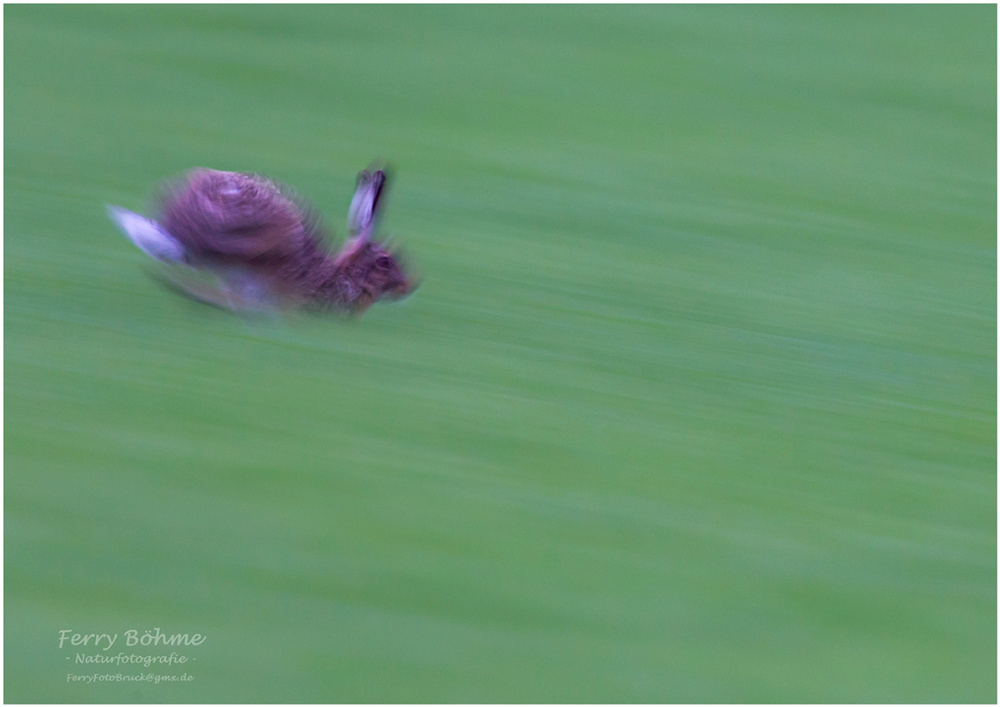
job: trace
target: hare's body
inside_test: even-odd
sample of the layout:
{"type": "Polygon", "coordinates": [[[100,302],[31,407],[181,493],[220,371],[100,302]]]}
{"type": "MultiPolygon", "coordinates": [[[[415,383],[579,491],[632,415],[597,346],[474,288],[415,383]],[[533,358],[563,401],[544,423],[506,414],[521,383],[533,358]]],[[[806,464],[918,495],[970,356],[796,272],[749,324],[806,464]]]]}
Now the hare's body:
{"type": "Polygon", "coordinates": [[[382,297],[400,297],[413,288],[392,254],[371,238],[385,176],[381,171],[361,173],[348,218],[349,238],[337,255],[328,252],[317,214],[286,190],[258,175],[197,169],[163,191],[158,221],[153,221],[116,207],[108,208],[113,220],[141,249],[156,259],[208,272],[218,280],[215,288],[177,283],[195,297],[238,309],[280,306],[339,309],[359,313],[382,297]]]}

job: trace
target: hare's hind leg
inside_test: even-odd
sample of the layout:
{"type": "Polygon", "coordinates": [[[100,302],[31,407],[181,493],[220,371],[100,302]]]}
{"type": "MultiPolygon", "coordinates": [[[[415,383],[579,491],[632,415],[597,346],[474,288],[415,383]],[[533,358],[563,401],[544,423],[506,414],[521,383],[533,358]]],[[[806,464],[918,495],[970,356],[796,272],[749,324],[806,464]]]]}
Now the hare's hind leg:
{"type": "Polygon", "coordinates": [[[234,311],[255,311],[260,312],[277,309],[279,302],[271,288],[254,273],[238,267],[219,269],[216,273],[217,281],[230,309],[234,311]]]}
{"type": "Polygon", "coordinates": [[[169,289],[188,298],[214,307],[231,311],[246,313],[276,311],[281,303],[268,286],[250,273],[238,268],[221,268],[199,269],[168,267],[159,267],[152,275],[169,289]]]}
{"type": "Polygon", "coordinates": [[[157,260],[170,263],[186,263],[188,259],[186,250],[183,245],[161,227],[158,223],[120,207],[108,205],[107,210],[109,216],[121,231],[138,247],[147,254],[157,260]]]}

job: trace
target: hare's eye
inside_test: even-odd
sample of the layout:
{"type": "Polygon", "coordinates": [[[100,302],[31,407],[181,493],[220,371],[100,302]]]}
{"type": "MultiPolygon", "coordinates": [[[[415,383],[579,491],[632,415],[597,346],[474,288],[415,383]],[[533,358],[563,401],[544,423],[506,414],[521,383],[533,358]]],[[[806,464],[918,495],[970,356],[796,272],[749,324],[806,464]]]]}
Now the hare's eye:
{"type": "Polygon", "coordinates": [[[392,262],[389,256],[382,255],[375,259],[375,264],[377,268],[384,269],[389,269],[392,262]]]}

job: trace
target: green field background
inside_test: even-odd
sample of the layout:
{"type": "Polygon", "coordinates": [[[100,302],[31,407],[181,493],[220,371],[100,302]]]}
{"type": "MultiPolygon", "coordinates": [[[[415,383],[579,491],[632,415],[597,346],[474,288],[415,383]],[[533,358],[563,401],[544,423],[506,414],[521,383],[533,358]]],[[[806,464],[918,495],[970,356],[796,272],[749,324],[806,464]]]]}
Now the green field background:
{"type": "MultiPolygon", "coordinates": [[[[979,701],[997,701],[996,292],[996,6],[486,6],[5,6],[4,11],[4,699],[9,702],[979,701]],[[423,284],[408,301],[375,307],[360,321],[305,317],[244,319],[173,296],[148,278],[143,255],[112,228],[104,203],[144,210],[159,181],[194,166],[261,172],[297,187],[340,235],[356,172],[378,157],[396,168],[383,228],[407,250],[423,284]],[[82,666],[58,634],[154,630],[205,635],[182,667],[82,666]],[[187,682],[72,682],[68,674],[192,675],[187,682]]],[[[125,654],[166,655],[171,649],[135,647],[125,654]]]]}

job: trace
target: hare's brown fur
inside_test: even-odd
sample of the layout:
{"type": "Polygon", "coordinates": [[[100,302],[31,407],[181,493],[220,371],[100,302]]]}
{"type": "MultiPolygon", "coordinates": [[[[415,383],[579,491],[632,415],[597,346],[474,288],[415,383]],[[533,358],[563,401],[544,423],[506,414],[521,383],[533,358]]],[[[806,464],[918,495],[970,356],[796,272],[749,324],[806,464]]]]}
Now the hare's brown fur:
{"type": "Polygon", "coordinates": [[[253,174],[196,169],[162,191],[159,225],[183,247],[190,266],[221,272],[239,271],[275,299],[303,306],[361,311],[383,296],[395,297],[407,294],[412,286],[393,254],[369,237],[385,175],[377,171],[378,183],[369,187],[364,180],[373,176],[363,171],[358,196],[365,187],[372,190],[367,224],[355,224],[367,234],[346,242],[339,254],[330,253],[318,214],[288,190],[263,177],[253,174]]]}

